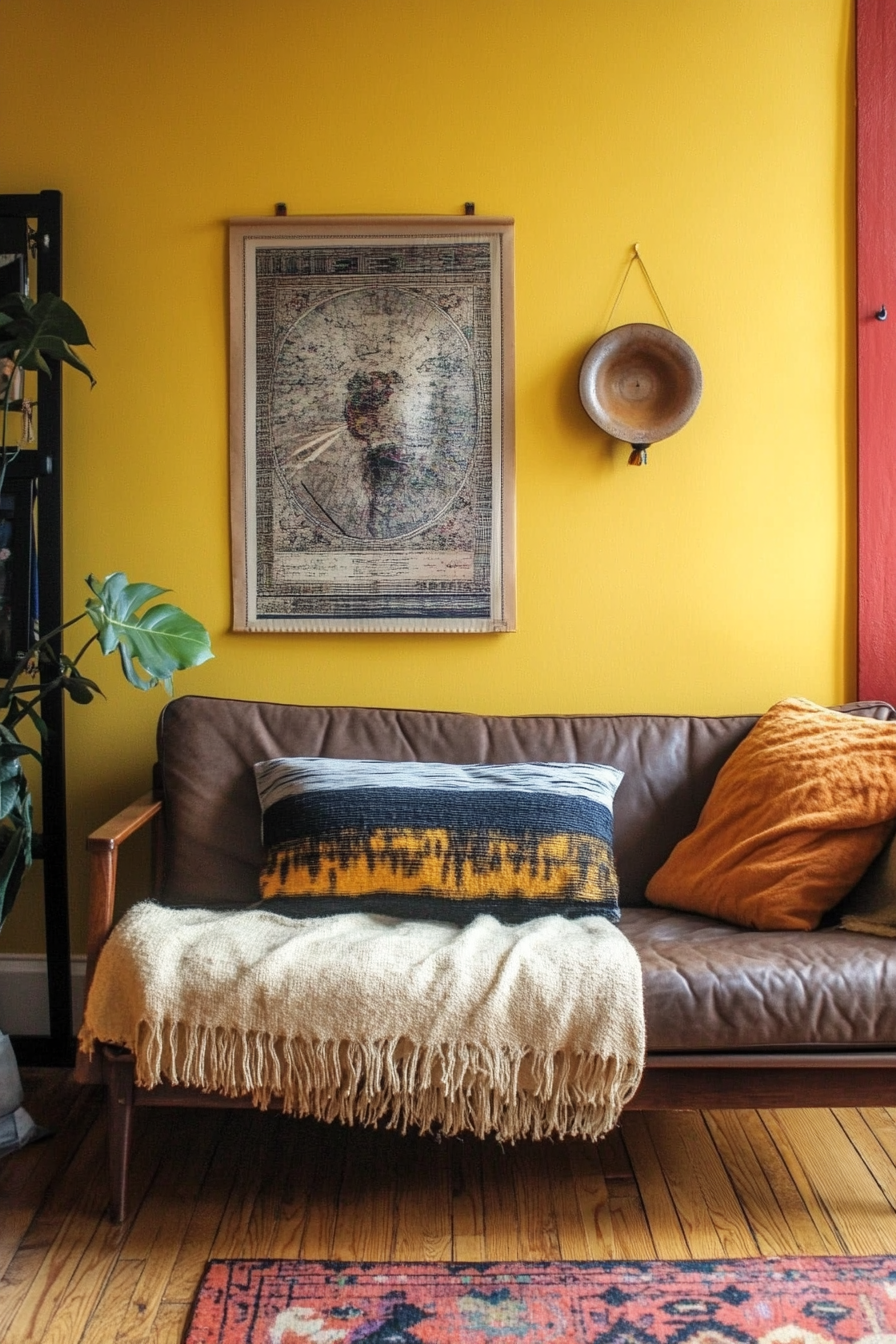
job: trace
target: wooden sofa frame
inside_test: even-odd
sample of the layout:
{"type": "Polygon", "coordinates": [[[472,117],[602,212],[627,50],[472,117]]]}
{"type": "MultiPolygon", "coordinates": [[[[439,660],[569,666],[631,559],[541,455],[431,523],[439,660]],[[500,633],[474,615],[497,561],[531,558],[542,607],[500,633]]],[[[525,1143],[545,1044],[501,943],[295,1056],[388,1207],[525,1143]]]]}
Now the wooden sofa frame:
{"type": "MultiPolygon", "coordinates": [[[[645,1110],[684,1109],[721,1109],[890,1105],[896,1100],[896,1050],[862,1050],[834,1052],[782,1051],[727,1053],[648,1053],[643,1079],[629,1108],[645,1110]]],[[[106,1084],[108,1153],[112,1219],[124,1221],[134,1106],[189,1106],[247,1108],[253,1104],[248,1096],[231,1098],[193,1088],[165,1085],[146,1090],[135,1084],[135,1056],[128,1050],[106,1045],[91,1062],[79,1054],[75,1074],[79,1081],[106,1084]]],[[[147,793],[89,836],[89,905],[86,992],[90,986],[100,952],[113,926],[119,847],[146,824],[153,826],[153,872],[158,874],[164,841],[163,803],[154,793],[147,793]]]]}

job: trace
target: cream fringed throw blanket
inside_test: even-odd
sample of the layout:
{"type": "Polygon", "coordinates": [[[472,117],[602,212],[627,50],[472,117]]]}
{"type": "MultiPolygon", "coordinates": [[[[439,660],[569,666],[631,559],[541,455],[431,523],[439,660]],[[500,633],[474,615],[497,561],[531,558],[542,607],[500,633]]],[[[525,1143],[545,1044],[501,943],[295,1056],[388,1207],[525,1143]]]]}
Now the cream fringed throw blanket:
{"type": "Polygon", "coordinates": [[[369,1125],[385,1117],[392,1126],[495,1134],[503,1140],[566,1134],[597,1137],[613,1126],[637,1086],[643,1065],[644,1031],[640,967],[635,951],[619,931],[599,915],[571,922],[554,916],[508,927],[483,914],[466,928],[358,914],[299,920],[259,910],[228,912],[177,910],[145,902],[133,908],[115,928],[101,956],[88,1001],[80,1041],[89,1052],[99,1040],[126,1046],[135,1053],[137,1083],[148,1088],[165,1080],[233,1095],[249,1093],[262,1108],[278,1096],[287,1111],[369,1125]]]}

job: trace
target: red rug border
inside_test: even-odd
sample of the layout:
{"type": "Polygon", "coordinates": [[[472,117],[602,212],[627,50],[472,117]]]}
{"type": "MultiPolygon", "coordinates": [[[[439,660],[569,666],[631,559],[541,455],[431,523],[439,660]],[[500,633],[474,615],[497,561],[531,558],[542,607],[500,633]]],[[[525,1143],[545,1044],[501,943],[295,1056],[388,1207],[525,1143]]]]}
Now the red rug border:
{"type": "Polygon", "coordinates": [[[241,1256],[215,1257],[206,1261],[181,1339],[188,1344],[205,1282],[213,1266],[241,1265],[262,1267],[299,1266],[331,1272],[360,1271],[367,1273],[382,1271],[421,1271],[462,1273],[488,1270],[496,1274],[569,1269],[573,1271],[594,1268],[619,1271],[648,1271],[660,1268],[704,1275],[719,1271],[755,1270],[759,1267],[802,1270],[813,1267],[852,1267],[866,1271],[887,1263],[896,1274],[896,1250],[878,1255],[803,1255],[736,1257],[718,1257],[695,1259],[668,1259],[514,1260],[432,1260],[351,1260],[272,1256],[241,1256]]]}

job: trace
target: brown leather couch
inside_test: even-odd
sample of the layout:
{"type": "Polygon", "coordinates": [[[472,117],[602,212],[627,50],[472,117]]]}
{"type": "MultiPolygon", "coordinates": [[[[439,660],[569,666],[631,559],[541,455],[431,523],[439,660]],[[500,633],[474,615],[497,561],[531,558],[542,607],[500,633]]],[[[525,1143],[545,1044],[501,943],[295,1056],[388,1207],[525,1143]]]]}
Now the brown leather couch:
{"type": "MultiPolygon", "coordinates": [[[[896,940],[843,931],[834,925],[811,932],[759,932],[648,905],[644,893],[647,882],[682,837],[692,830],[723,762],[752,727],[757,716],[713,717],[642,715],[490,716],[434,711],[314,707],[184,696],[166,706],[159,723],[156,790],[89,837],[91,876],[88,979],[112,923],[118,846],[150,818],[156,827],[157,899],[175,904],[237,906],[255,902],[261,851],[259,810],[252,767],[259,759],[295,755],[460,762],[587,761],[611,764],[626,772],[615,801],[615,848],[623,910],[621,927],[639,951],[644,973],[648,1052],[644,1079],[632,1105],[639,1108],[887,1104],[896,1100],[896,940]]],[[[85,1082],[103,1075],[109,1087],[114,1208],[122,1214],[132,1104],[237,1104],[178,1088],[136,1089],[133,1082],[133,1056],[107,1048],[103,1061],[79,1059],[77,1074],[85,1082]]],[[[893,721],[896,710],[878,701],[842,707],[847,712],[893,721]]]]}

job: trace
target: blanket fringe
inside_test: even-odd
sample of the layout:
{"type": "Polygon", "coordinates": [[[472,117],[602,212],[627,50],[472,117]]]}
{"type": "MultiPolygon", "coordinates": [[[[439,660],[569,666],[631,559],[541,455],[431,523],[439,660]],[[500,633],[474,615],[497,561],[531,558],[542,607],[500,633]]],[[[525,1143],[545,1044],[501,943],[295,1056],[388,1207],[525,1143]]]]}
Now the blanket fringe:
{"type": "MultiPolygon", "coordinates": [[[[136,1041],[119,1041],[135,1053],[137,1085],[150,1088],[165,1081],[231,1096],[248,1095],[263,1110],[279,1097],[286,1113],[371,1126],[382,1122],[403,1132],[412,1126],[449,1135],[470,1131],[480,1137],[492,1134],[504,1141],[572,1136],[598,1138],[616,1124],[622,1108],[633,1095],[640,1079],[641,1060],[625,1066],[616,1059],[580,1052],[548,1053],[460,1043],[421,1046],[403,1038],[371,1042],[340,1040],[315,1041],[170,1021],[139,1023],[136,1041]]],[[[89,1053],[97,1042],[85,1029],[80,1045],[89,1053]]]]}

